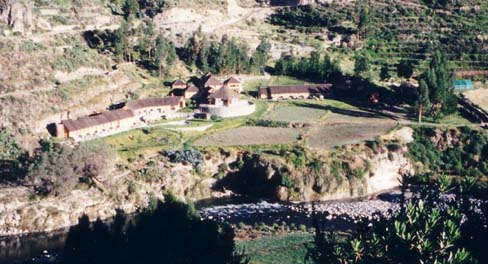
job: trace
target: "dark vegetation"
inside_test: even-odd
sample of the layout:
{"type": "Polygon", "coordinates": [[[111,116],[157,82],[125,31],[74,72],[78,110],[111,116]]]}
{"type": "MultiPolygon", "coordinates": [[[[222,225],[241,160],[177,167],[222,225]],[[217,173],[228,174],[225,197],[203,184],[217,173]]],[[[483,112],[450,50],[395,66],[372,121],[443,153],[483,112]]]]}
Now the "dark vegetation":
{"type": "MultiPolygon", "coordinates": [[[[488,175],[488,160],[483,157],[488,157],[488,138],[482,131],[474,130],[467,127],[463,127],[456,129],[451,129],[443,130],[432,128],[420,127],[415,129],[414,137],[415,141],[409,144],[409,155],[413,160],[422,164],[422,171],[424,172],[417,176],[419,181],[425,182],[431,181],[433,176],[437,173],[462,177],[474,177],[478,178],[488,175]]],[[[480,189],[486,189],[486,183],[482,182],[476,183],[480,189]]]]}
{"type": "Polygon", "coordinates": [[[364,219],[359,222],[356,229],[344,239],[331,232],[326,231],[321,224],[317,222],[315,238],[313,245],[309,247],[306,259],[312,263],[322,264],[347,263],[390,263],[394,264],[411,263],[484,263],[488,262],[488,255],[485,249],[488,237],[487,219],[488,207],[486,203],[479,203],[470,196],[475,180],[468,178],[459,185],[453,187],[447,177],[442,177],[432,186],[423,188],[409,201],[402,200],[401,209],[390,218],[378,214],[372,219],[364,219]],[[458,196],[454,199],[449,199],[444,195],[450,192],[456,192],[458,196]]]}
{"type": "Polygon", "coordinates": [[[102,31],[88,31],[84,33],[84,37],[90,47],[95,48],[100,52],[111,52],[120,61],[135,62],[160,76],[165,74],[169,71],[169,66],[173,64],[177,58],[176,49],[173,43],[167,39],[161,34],[157,34],[154,30],[153,23],[149,20],[137,27],[133,27],[131,21],[123,21],[119,29],[115,31],[108,30],[102,31]]]}
{"type": "Polygon", "coordinates": [[[286,175],[286,171],[280,169],[272,164],[265,163],[258,154],[246,153],[234,163],[229,166],[236,171],[231,172],[224,178],[218,182],[216,188],[223,188],[232,190],[235,193],[251,197],[263,197],[274,198],[279,187],[280,186],[291,187],[286,175]]]}
{"type": "Polygon", "coordinates": [[[138,215],[134,221],[130,221],[120,210],[111,225],[98,220],[91,225],[87,216],[81,217],[78,225],[71,228],[63,251],[64,263],[69,264],[104,263],[162,263],[183,264],[204,263],[227,264],[249,263],[249,258],[242,253],[237,251],[234,242],[234,232],[229,225],[221,224],[208,220],[202,220],[194,208],[176,200],[173,196],[167,194],[164,203],[159,202],[153,209],[138,215]]]}
{"type": "Polygon", "coordinates": [[[180,53],[180,58],[190,66],[195,66],[203,72],[224,73],[262,73],[269,58],[269,54],[271,46],[269,42],[265,39],[261,41],[255,52],[250,56],[248,56],[249,47],[244,43],[233,38],[229,39],[225,34],[220,41],[211,41],[199,28],[186,42],[180,53]]]}
{"type": "Polygon", "coordinates": [[[0,183],[14,185],[25,185],[33,188],[38,195],[52,195],[56,196],[66,194],[79,184],[95,185],[98,177],[103,176],[112,165],[115,155],[111,148],[99,141],[83,143],[75,147],[72,147],[50,141],[40,140],[40,145],[31,156],[18,145],[13,137],[7,131],[3,130],[0,133],[0,151],[1,155],[0,164],[0,183]]]}
{"type": "Polygon", "coordinates": [[[298,58],[289,54],[282,54],[280,58],[276,63],[274,69],[274,73],[277,75],[286,75],[318,82],[332,82],[336,81],[342,77],[341,71],[337,61],[332,60],[327,54],[322,56],[317,52],[312,52],[309,58],[302,57],[298,58]]]}

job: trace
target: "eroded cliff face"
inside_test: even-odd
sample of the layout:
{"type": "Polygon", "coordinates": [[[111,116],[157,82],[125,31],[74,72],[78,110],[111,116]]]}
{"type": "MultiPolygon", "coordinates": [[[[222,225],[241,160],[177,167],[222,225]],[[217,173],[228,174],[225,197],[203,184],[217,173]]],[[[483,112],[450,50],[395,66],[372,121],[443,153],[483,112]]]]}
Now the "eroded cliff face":
{"type": "MultiPolygon", "coordinates": [[[[0,189],[0,236],[23,234],[33,232],[47,232],[77,224],[79,216],[86,214],[93,220],[97,218],[106,219],[113,217],[117,209],[121,209],[128,213],[133,213],[148,206],[154,199],[162,199],[165,192],[170,191],[181,199],[188,201],[195,201],[226,196],[234,194],[241,194],[259,197],[269,197],[285,201],[302,201],[325,200],[360,197],[394,188],[399,185],[399,178],[405,173],[413,173],[412,165],[406,156],[405,140],[390,136],[372,145],[364,144],[346,146],[329,152],[309,152],[306,163],[293,162],[286,151],[277,155],[261,153],[255,154],[236,150],[212,149],[201,149],[202,158],[198,166],[187,162],[170,162],[167,156],[162,155],[134,163],[129,170],[114,172],[109,180],[100,185],[91,187],[83,185],[63,197],[37,197],[28,187],[12,187],[0,189]]],[[[405,128],[402,133],[411,135],[411,129],[405,128]]]]}

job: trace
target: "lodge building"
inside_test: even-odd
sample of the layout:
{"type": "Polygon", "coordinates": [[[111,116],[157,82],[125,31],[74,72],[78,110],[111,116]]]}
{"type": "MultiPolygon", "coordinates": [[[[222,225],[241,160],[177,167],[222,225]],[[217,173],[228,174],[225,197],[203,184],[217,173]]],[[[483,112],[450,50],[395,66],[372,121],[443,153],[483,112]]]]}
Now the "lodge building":
{"type": "Polygon", "coordinates": [[[113,134],[127,130],[137,125],[138,123],[161,118],[173,113],[185,107],[185,102],[183,97],[179,96],[171,96],[173,97],[155,98],[150,98],[131,101],[127,102],[123,108],[81,117],[77,119],[69,119],[63,120],[58,124],[56,124],[56,136],[60,138],[71,138],[77,141],[80,141],[113,134]]]}
{"type": "Polygon", "coordinates": [[[272,86],[264,87],[259,89],[258,96],[259,99],[296,99],[303,98],[301,99],[309,98],[315,96],[326,96],[330,94],[332,85],[330,84],[313,84],[309,85],[294,85],[272,86]]]}

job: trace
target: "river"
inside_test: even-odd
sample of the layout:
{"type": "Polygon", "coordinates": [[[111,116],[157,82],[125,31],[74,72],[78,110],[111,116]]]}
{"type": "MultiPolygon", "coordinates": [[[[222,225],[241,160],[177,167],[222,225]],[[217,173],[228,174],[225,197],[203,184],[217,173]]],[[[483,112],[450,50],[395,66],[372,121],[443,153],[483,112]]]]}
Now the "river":
{"type": "MultiPolygon", "coordinates": [[[[281,203],[262,200],[255,200],[240,198],[213,199],[209,201],[202,201],[195,204],[202,218],[233,224],[244,223],[250,225],[254,225],[263,223],[269,225],[286,223],[298,226],[304,225],[309,227],[313,225],[313,214],[316,214],[318,218],[323,219],[328,228],[336,230],[350,229],[356,219],[362,217],[371,217],[376,211],[387,215],[389,210],[397,208],[400,195],[399,190],[382,194],[358,199],[353,199],[319,202],[281,203]]],[[[45,234],[40,233],[21,236],[4,237],[0,239],[0,264],[13,263],[24,263],[33,257],[42,256],[32,263],[46,263],[46,259],[52,258],[51,254],[63,248],[68,229],[64,229],[53,233],[45,234]]]]}

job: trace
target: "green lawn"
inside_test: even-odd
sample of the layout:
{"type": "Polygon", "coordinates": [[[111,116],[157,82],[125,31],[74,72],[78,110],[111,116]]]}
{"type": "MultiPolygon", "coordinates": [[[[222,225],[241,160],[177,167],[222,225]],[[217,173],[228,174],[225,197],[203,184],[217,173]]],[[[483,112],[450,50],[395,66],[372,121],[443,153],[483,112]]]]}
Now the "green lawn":
{"type": "Polygon", "coordinates": [[[162,150],[179,147],[181,144],[181,138],[180,134],[161,128],[153,127],[155,128],[137,129],[114,135],[104,138],[104,141],[115,148],[119,154],[120,158],[124,160],[128,160],[132,158],[136,158],[140,155],[152,155],[162,150]]]}
{"type": "Polygon", "coordinates": [[[273,110],[267,113],[263,117],[264,119],[287,122],[306,122],[315,121],[320,119],[326,115],[328,111],[324,109],[308,107],[297,106],[288,104],[284,105],[276,105],[273,110]]]}
{"type": "Polygon", "coordinates": [[[306,254],[306,250],[305,245],[308,243],[313,241],[313,236],[310,234],[289,234],[289,235],[265,237],[246,241],[239,242],[237,243],[238,247],[244,248],[246,252],[251,258],[251,264],[291,264],[304,263],[304,259],[306,254]]]}
{"type": "Polygon", "coordinates": [[[243,84],[243,88],[245,92],[256,91],[261,87],[272,85],[289,85],[302,84],[306,84],[307,82],[292,77],[284,76],[274,76],[267,80],[262,79],[260,80],[247,81],[243,84]]]}

